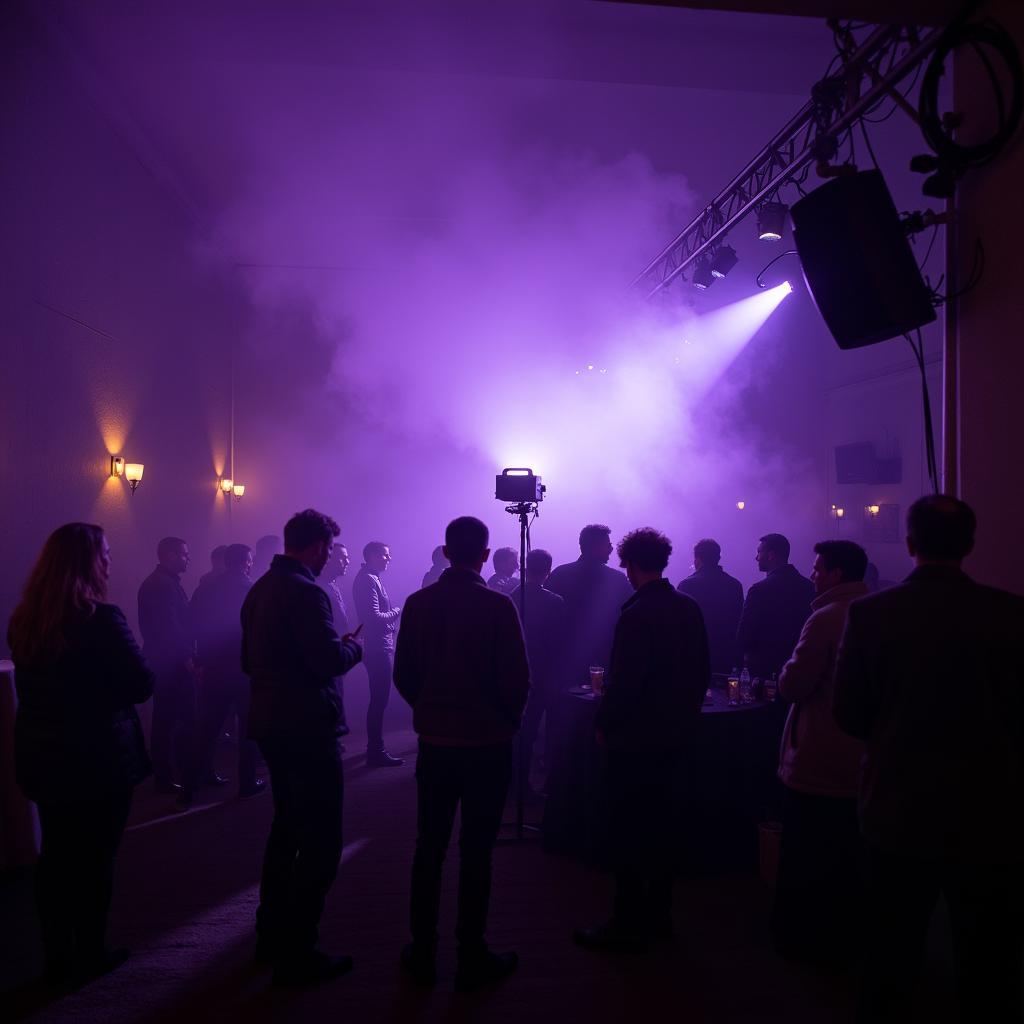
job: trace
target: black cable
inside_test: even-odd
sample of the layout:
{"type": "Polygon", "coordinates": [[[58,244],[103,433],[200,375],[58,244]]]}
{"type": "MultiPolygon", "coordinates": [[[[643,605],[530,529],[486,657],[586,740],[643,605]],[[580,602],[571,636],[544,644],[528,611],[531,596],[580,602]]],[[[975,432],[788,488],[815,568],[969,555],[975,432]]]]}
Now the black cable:
{"type": "Polygon", "coordinates": [[[779,254],[770,261],[758,274],[756,278],[757,286],[762,289],[766,287],[762,281],[763,275],[778,261],[787,256],[797,254],[797,249],[792,249],[779,254]]]}
{"type": "Polygon", "coordinates": [[[914,354],[921,377],[923,416],[925,439],[926,467],[930,482],[934,493],[939,493],[938,471],[931,406],[927,382],[927,373],[924,355],[923,339],[919,327],[916,332],[917,338],[916,344],[910,333],[903,334],[914,354]]]}
{"type": "Polygon", "coordinates": [[[1013,39],[998,23],[992,20],[967,24],[957,22],[944,32],[925,70],[919,97],[919,112],[922,134],[935,155],[915,156],[911,169],[931,175],[923,186],[926,194],[942,197],[953,195],[956,181],[970,168],[984,165],[994,159],[1012,139],[1024,113],[1024,67],[1013,39]],[[969,145],[959,144],[952,135],[953,127],[944,120],[939,110],[939,93],[947,59],[956,48],[969,45],[978,56],[987,72],[998,110],[999,128],[987,140],[969,145]],[[1012,81],[1010,96],[1006,97],[996,70],[983,47],[993,51],[1000,57],[1012,81]]]}
{"type": "Polygon", "coordinates": [[[863,119],[860,120],[860,126],[864,140],[873,163],[875,169],[881,171],[879,163],[870,140],[866,126],[863,119]]]}

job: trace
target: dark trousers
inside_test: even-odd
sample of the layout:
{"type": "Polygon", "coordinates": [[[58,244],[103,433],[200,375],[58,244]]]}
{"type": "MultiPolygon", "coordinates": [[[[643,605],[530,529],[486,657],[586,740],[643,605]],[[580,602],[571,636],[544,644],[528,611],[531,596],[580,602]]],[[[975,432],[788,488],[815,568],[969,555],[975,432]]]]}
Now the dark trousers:
{"type": "Polygon", "coordinates": [[[251,691],[248,678],[232,671],[209,666],[204,670],[200,710],[201,725],[200,729],[198,774],[200,783],[210,777],[214,770],[214,753],[229,713],[234,713],[238,720],[238,781],[241,792],[251,791],[255,785],[256,771],[256,743],[246,738],[251,691]]]}
{"type": "Polygon", "coordinates": [[[342,850],[342,825],[344,788],[341,755],[337,741],[302,746],[271,740],[262,740],[258,743],[269,770],[275,811],[264,858],[256,925],[260,940],[277,949],[283,956],[299,959],[313,951],[318,937],[318,926],[326,896],[336,876],[342,850]]]}
{"type": "Polygon", "coordinates": [[[369,702],[366,721],[368,750],[376,752],[383,749],[383,721],[386,708],[389,702],[393,670],[393,651],[366,651],[363,658],[369,681],[369,702]]]}
{"type": "Polygon", "coordinates": [[[616,885],[613,915],[616,925],[626,931],[643,932],[650,926],[670,926],[673,876],[678,853],[679,826],[682,812],[682,785],[685,771],[683,755],[678,751],[646,752],[608,751],[606,784],[608,801],[611,856],[616,885]]]}
{"type": "Polygon", "coordinates": [[[862,843],[859,831],[856,800],[806,794],[784,787],[784,798],[780,855],[771,926],[775,943],[783,955],[847,964],[851,955],[861,947],[861,916],[863,892],[862,843]]]}
{"type": "Polygon", "coordinates": [[[178,670],[157,672],[154,690],[150,750],[155,779],[158,784],[168,784],[177,779],[185,790],[192,791],[196,788],[197,760],[197,705],[195,679],[192,673],[182,668],[178,670]]]}
{"type": "Polygon", "coordinates": [[[492,854],[500,826],[511,775],[512,741],[481,747],[447,747],[420,741],[416,770],[418,798],[418,830],[411,885],[411,928],[414,941],[427,950],[437,946],[442,869],[457,810],[461,804],[461,824],[459,838],[460,860],[456,935],[461,955],[471,955],[486,949],[485,936],[491,886],[492,854]]]}
{"type": "Polygon", "coordinates": [[[516,754],[517,776],[521,773],[521,778],[524,788],[528,786],[534,748],[541,723],[547,711],[549,700],[547,693],[537,688],[532,688],[523,717],[521,732],[515,747],[516,754]]]}
{"type": "Polygon", "coordinates": [[[867,913],[866,958],[858,1018],[859,1022],[893,1022],[909,1020],[908,1006],[921,970],[930,918],[941,893],[946,898],[951,922],[961,1021],[991,1024],[1019,1024],[1022,1019],[1021,991],[1024,948],[1024,864],[999,865],[973,864],[923,860],[869,847],[867,854],[867,913]]]}
{"type": "Polygon", "coordinates": [[[74,962],[85,963],[101,955],[105,948],[107,920],[111,898],[115,858],[123,834],[131,803],[132,791],[128,789],[95,800],[40,802],[38,807],[41,830],[41,851],[35,874],[35,895],[47,965],[56,969],[74,962]]]}

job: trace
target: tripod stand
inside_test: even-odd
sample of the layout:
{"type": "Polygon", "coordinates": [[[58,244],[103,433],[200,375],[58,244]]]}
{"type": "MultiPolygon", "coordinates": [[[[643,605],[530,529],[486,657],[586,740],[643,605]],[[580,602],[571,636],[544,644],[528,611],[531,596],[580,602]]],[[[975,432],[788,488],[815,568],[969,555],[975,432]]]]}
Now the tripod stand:
{"type": "MultiPolygon", "coordinates": [[[[519,518],[520,528],[520,583],[518,597],[520,621],[525,634],[526,627],[526,613],[528,576],[527,559],[530,548],[530,536],[531,514],[535,519],[539,514],[537,501],[525,501],[506,506],[505,511],[519,518]]],[[[540,832],[538,826],[524,824],[524,790],[528,777],[529,766],[526,761],[523,732],[521,728],[517,738],[518,757],[516,787],[516,815],[514,824],[516,841],[522,841],[527,830],[536,834],[540,832]]],[[[502,823],[506,826],[513,823],[502,823]]]]}

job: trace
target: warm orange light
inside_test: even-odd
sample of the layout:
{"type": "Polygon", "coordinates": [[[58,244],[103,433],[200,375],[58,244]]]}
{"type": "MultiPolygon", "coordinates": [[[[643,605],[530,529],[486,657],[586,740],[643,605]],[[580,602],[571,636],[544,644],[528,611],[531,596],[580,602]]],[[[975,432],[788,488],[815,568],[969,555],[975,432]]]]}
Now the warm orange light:
{"type": "Polygon", "coordinates": [[[740,500],[736,502],[736,508],[741,511],[745,509],[745,501],[740,500]]]}
{"type": "Polygon", "coordinates": [[[232,488],[233,494],[236,499],[241,499],[245,492],[245,485],[238,483],[234,483],[232,488]]]}
{"type": "Polygon", "coordinates": [[[221,479],[220,484],[220,489],[226,494],[231,494],[233,489],[234,484],[232,479],[226,477],[221,479]]]}
{"type": "Polygon", "coordinates": [[[134,463],[127,463],[124,468],[124,475],[130,486],[133,494],[144,475],[144,464],[134,463]]]}
{"type": "Polygon", "coordinates": [[[845,514],[845,509],[841,507],[837,507],[835,513],[837,518],[843,518],[845,514]]]}
{"type": "Polygon", "coordinates": [[[111,456],[110,461],[110,476],[120,478],[124,477],[125,471],[125,461],[123,457],[119,456],[111,456]]]}
{"type": "Polygon", "coordinates": [[[877,516],[880,512],[880,506],[876,504],[873,504],[866,507],[866,511],[873,516],[877,516]]]}

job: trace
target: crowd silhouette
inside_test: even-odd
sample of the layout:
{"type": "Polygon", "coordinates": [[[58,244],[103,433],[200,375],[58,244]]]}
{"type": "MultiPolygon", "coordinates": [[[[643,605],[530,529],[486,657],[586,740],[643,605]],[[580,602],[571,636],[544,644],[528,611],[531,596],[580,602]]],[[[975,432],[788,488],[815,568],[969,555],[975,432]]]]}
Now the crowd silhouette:
{"type": "Polygon", "coordinates": [[[227,727],[237,744],[237,795],[273,794],[273,818],[264,854],[254,956],[283,988],[319,984],[352,970],[354,958],[321,950],[318,925],[343,846],[344,676],[362,662],[369,680],[366,767],[401,767],[384,745],[384,713],[393,687],[411,708],[418,741],[416,846],[410,870],[410,940],[399,957],[412,983],[435,985],[442,868],[458,811],[460,818],[456,989],[470,992],[515,972],[519,956],[486,943],[492,855],[513,781],[533,800],[531,765],[550,761],[551,712],[562,691],[594,682],[616,895],[607,920],[571,933],[582,948],[635,954],[673,940],[672,891],[696,725],[710,686],[740,668],[777,712],[782,835],[771,931],[779,955],[818,967],[860,961],[859,1021],[905,1021],[912,1005],[929,919],[941,894],[949,905],[962,1020],[1020,1021],[1024,918],[1024,685],[1016,645],[1024,599],[974,582],[962,569],[977,530],[972,509],[955,498],[930,494],[907,510],[907,551],[915,566],[903,582],[880,588],[863,548],[849,540],[818,542],[809,580],[792,565],[789,540],[775,532],[759,538],[755,559],[765,578],[747,590],[721,566],[722,548],[708,537],[693,546],[693,572],[674,587],[665,577],[673,544],[654,528],[635,529],[613,544],[609,527],[590,523],[579,533],[579,558],[555,568],[547,550],[528,553],[524,622],[519,613],[519,555],[505,547],[491,557],[487,525],[470,516],[450,521],[421,588],[399,608],[384,586],[391,548],[381,540],[366,543],[348,607],[340,583],[351,563],[335,520],[311,508],[294,515],[279,536],[218,547],[191,598],[180,584],[191,554],[181,537],[159,540],[156,566],[137,591],[141,650],[121,610],[106,600],[111,551],[101,526],[70,522],[49,535],[7,630],[16,672],[15,768],[19,786],[38,807],[43,841],[34,881],[48,986],[75,988],[117,968],[129,954],[107,945],[106,926],[119,846],[136,786],[147,779],[187,809],[203,788],[229,785],[215,769],[214,752],[227,727]],[[137,707],[153,699],[148,749],[137,707]]]}

